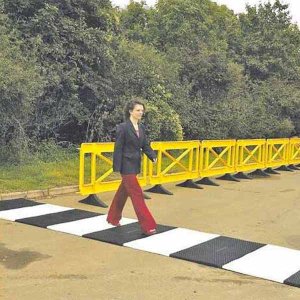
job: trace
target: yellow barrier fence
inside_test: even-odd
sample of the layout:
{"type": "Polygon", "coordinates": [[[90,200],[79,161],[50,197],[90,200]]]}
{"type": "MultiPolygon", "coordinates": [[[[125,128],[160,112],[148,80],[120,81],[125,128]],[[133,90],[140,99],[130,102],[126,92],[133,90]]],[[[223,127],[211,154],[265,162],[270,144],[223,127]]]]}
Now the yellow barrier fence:
{"type": "Polygon", "coordinates": [[[291,138],[290,141],[289,156],[288,163],[291,164],[300,164],[300,138],[291,138]]]}
{"type": "Polygon", "coordinates": [[[229,173],[235,173],[235,150],[236,140],[206,140],[201,142],[200,149],[200,158],[199,177],[209,177],[219,175],[223,175],[229,173]]]}
{"type": "MultiPolygon", "coordinates": [[[[80,163],[79,188],[81,195],[86,195],[95,194],[100,192],[104,192],[117,190],[120,183],[120,178],[116,179],[116,176],[113,177],[109,176],[113,173],[112,164],[112,156],[114,148],[114,143],[82,143],[80,150],[80,163]]],[[[146,186],[147,163],[147,159],[144,154],[142,165],[142,176],[138,178],[139,182],[141,186],[146,186]]]]}
{"type": "Polygon", "coordinates": [[[266,139],[255,139],[251,140],[250,139],[246,140],[236,140],[235,163],[235,172],[243,172],[258,169],[262,169],[266,167],[266,139]]]}
{"type": "MultiPolygon", "coordinates": [[[[300,138],[283,139],[223,140],[187,141],[151,142],[152,147],[157,153],[157,164],[149,163],[147,157],[143,154],[142,169],[142,175],[138,177],[141,187],[148,184],[157,185],[170,182],[215,176],[258,169],[277,167],[300,163],[300,138]]],[[[82,195],[89,195],[107,191],[113,191],[117,189],[120,182],[120,177],[113,175],[112,164],[112,156],[114,148],[114,143],[82,143],[80,150],[80,161],[79,190],[82,195]]]]}
{"type": "Polygon", "coordinates": [[[266,140],[266,149],[267,153],[266,158],[266,167],[279,167],[288,164],[289,158],[288,156],[290,151],[289,150],[290,144],[289,146],[290,139],[286,138],[282,138],[284,139],[270,139],[266,140]]]}
{"type": "Polygon", "coordinates": [[[168,182],[172,182],[181,180],[194,179],[198,177],[199,169],[198,170],[199,162],[199,141],[177,141],[175,142],[152,142],[151,145],[152,149],[157,151],[157,164],[150,163],[149,168],[149,183],[154,185],[168,182]]]}

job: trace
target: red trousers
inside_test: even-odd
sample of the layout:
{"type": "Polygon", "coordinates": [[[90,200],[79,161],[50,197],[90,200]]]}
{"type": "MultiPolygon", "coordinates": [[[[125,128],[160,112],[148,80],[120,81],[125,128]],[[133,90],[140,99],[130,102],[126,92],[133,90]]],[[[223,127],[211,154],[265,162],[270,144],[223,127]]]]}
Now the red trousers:
{"type": "Polygon", "coordinates": [[[139,184],[135,174],[129,174],[127,175],[122,175],[122,181],[114,197],[108,213],[107,220],[110,223],[117,223],[121,220],[122,216],[122,211],[127,200],[128,196],[130,196],[134,209],[143,232],[147,232],[152,229],[156,229],[156,223],[153,217],[147,207],[143,196],[143,192],[139,184]]]}

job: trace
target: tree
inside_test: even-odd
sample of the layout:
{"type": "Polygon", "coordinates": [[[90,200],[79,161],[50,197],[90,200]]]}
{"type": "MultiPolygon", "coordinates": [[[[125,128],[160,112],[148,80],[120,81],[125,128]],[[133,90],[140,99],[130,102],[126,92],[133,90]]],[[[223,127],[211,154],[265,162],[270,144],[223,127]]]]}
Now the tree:
{"type": "Polygon", "coordinates": [[[130,2],[126,9],[121,11],[120,16],[120,29],[122,33],[127,39],[138,42],[146,43],[148,39],[147,35],[148,35],[149,26],[149,22],[151,22],[152,14],[154,9],[147,8],[145,1],[138,2],[130,1],[130,2]]]}
{"type": "Polygon", "coordinates": [[[33,110],[37,98],[42,91],[43,86],[43,82],[35,63],[34,57],[29,54],[25,56],[22,50],[23,45],[19,38],[19,33],[8,26],[8,19],[2,14],[0,14],[0,95],[0,121],[1,125],[0,130],[0,162],[8,162],[17,163],[23,159],[28,153],[29,142],[28,133],[28,129],[30,125],[30,116],[33,110]]]}
{"type": "Polygon", "coordinates": [[[235,32],[238,28],[238,21],[232,12],[225,6],[218,6],[216,3],[209,0],[196,1],[190,0],[159,0],[153,12],[149,14],[148,29],[148,42],[152,42],[158,49],[165,50],[174,46],[179,48],[186,47],[190,49],[198,49],[199,43],[204,44],[210,49],[218,49],[227,50],[227,41],[229,37],[233,38],[235,32]]]}
{"type": "Polygon", "coordinates": [[[258,7],[254,6],[247,6],[247,10],[245,14],[240,14],[241,32],[242,36],[241,41],[241,45],[236,49],[239,56],[239,62],[243,64],[245,68],[245,72],[254,80],[264,80],[274,76],[283,79],[294,82],[299,80],[300,70],[300,59],[299,55],[300,39],[300,31],[296,25],[291,24],[291,19],[287,4],[283,4],[278,0],[273,3],[259,4],[258,7]]]}
{"type": "Polygon", "coordinates": [[[81,0],[68,0],[62,1],[50,0],[46,2],[37,0],[31,0],[15,2],[9,0],[5,0],[4,8],[11,20],[22,34],[27,50],[32,51],[34,48],[41,74],[46,80],[43,94],[39,98],[36,104],[32,122],[31,136],[38,140],[54,138],[58,141],[65,140],[77,143],[86,140],[90,141],[105,138],[102,128],[103,124],[102,115],[112,109],[111,99],[113,94],[113,89],[111,83],[111,75],[113,66],[112,51],[112,37],[115,26],[112,12],[110,15],[111,5],[109,1],[81,0]]]}
{"type": "Polygon", "coordinates": [[[172,87],[176,85],[178,76],[177,65],[168,60],[166,56],[157,52],[152,46],[143,44],[136,42],[129,42],[123,39],[120,43],[115,55],[116,62],[115,79],[113,83],[117,97],[115,110],[108,116],[106,126],[109,129],[114,130],[115,124],[122,121],[122,109],[127,101],[133,96],[137,96],[145,99],[147,106],[149,106],[148,119],[150,125],[147,129],[151,139],[169,140],[171,138],[178,139],[182,139],[182,129],[178,114],[172,107],[172,87]],[[167,128],[162,131],[159,130],[163,124],[165,120],[167,128]],[[173,119],[174,127],[170,126],[173,119]]]}

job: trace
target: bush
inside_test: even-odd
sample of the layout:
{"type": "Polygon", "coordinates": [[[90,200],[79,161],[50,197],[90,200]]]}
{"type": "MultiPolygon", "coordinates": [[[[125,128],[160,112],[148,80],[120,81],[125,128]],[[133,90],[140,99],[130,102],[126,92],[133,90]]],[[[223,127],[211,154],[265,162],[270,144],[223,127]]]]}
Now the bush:
{"type": "Polygon", "coordinates": [[[147,109],[145,117],[145,121],[146,131],[148,135],[149,140],[164,141],[175,141],[183,139],[183,132],[182,127],[180,123],[179,115],[167,104],[161,101],[159,104],[155,103],[150,103],[147,105],[147,109]]]}
{"type": "Polygon", "coordinates": [[[29,157],[31,161],[52,162],[59,162],[69,160],[79,155],[76,145],[70,144],[65,144],[59,145],[52,139],[48,140],[45,140],[32,145],[31,146],[31,153],[29,157]]]}

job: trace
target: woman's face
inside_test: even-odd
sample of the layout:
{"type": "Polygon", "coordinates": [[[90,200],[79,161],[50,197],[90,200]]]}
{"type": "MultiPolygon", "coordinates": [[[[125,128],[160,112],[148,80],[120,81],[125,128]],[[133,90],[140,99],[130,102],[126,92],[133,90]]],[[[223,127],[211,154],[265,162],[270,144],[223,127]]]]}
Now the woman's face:
{"type": "Polygon", "coordinates": [[[144,112],[144,108],[143,105],[137,104],[134,107],[134,109],[129,111],[129,112],[131,116],[132,117],[137,120],[140,120],[142,117],[144,112]]]}

